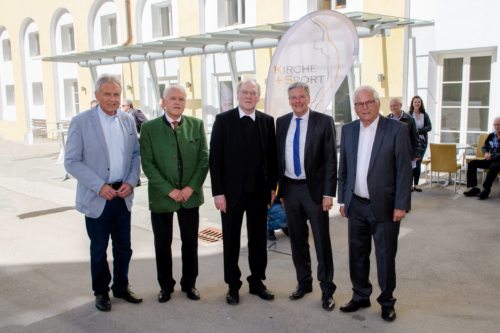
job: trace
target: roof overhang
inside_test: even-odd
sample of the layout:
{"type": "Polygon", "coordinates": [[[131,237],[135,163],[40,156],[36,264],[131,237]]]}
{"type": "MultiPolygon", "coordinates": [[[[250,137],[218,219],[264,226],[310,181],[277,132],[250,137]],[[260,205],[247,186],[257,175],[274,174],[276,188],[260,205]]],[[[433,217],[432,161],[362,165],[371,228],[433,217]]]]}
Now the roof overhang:
{"type": "MultiPolygon", "coordinates": [[[[284,22],[253,27],[234,29],[191,36],[165,39],[97,50],[46,57],[41,60],[54,62],[75,63],[83,67],[135,62],[143,62],[152,60],[174,58],[197,55],[203,55],[275,47],[283,35],[295,22],[284,22]]],[[[386,30],[409,26],[415,27],[433,25],[433,21],[427,21],[359,12],[344,13],[352,22],[356,28],[361,39],[383,33],[386,30]]]]}

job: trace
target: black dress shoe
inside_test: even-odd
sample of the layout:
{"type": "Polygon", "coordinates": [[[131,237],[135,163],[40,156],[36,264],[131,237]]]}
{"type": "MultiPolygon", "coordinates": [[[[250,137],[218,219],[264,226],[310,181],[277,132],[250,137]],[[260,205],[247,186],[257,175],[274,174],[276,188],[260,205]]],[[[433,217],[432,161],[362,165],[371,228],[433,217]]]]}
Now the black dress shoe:
{"type": "Polygon", "coordinates": [[[229,289],[226,295],[226,300],[227,304],[233,305],[237,305],[239,302],[239,291],[234,289],[229,289]]]}
{"type": "Polygon", "coordinates": [[[188,298],[192,300],[200,300],[200,294],[198,290],[194,287],[187,289],[183,289],[182,291],[186,293],[187,298],[188,298]]]}
{"type": "Polygon", "coordinates": [[[169,301],[171,299],[171,295],[172,291],[170,290],[165,290],[161,289],[158,295],[158,302],[161,303],[165,303],[169,301]]]}
{"type": "Polygon", "coordinates": [[[382,308],[381,317],[386,321],[391,322],[395,320],[396,318],[396,313],[394,307],[388,306],[382,306],[382,308]]]}
{"type": "Polygon", "coordinates": [[[117,293],[118,292],[113,292],[114,297],[123,299],[128,302],[131,303],[137,304],[142,302],[142,298],[141,298],[138,296],[128,288],[125,291],[117,293]]]}
{"type": "Polygon", "coordinates": [[[107,293],[105,294],[99,294],[95,296],[95,305],[98,310],[105,312],[107,312],[111,310],[111,304],[110,299],[108,294],[107,293]]]}
{"type": "Polygon", "coordinates": [[[301,298],[307,293],[313,292],[312,291],[312,286],[304,287],[299,286],[290,294],[289,298],[292,300],[296,300],[301,298]]]}
{"type": "Polygon", "coordinates": [[[482,191],[478,194],[479,201],[480,200],[482,200],[487,199],[490,193],[490,191],[484,190],[482,191]]]}
{"type": "Polygon", "coordinates": [[[481,192],[479,188],[475,187],[472,187],[470,190],[463,192],[464,195],[468,197],[472,197],[476,196],[481,192]]]}
{"type": "Polygon", "coordinates": [[[278,239],[276,238],[274,230],[268,230],[267,236],[267,240],[274,241],[278,239]]]}
{"type": "Polygon", "coordinates": [[[331,295],[328,293],[323,293],[322,298],[322,308],[328,311],[332,311],[334,309],[335,303],[334,298],[333,300],[333,295],[331,295]]]}
{"type": "Polygon", "coordinates": [[[368,299],[364,300],[357,301],[353,300],[350,301],[346,304],[340,307],[340,310],[343,312],[353,312],[357,311],[361,308],[366,308],[371,306],[370,300],[368,299]]]}
{"type": "Polygon", "coordinates": [[[250,287],[249,292],[251,294],[259,296],[261,299],[266,300],[274,300],[274,295],[264,286],[260,286],[262,287],[250,287]]]}

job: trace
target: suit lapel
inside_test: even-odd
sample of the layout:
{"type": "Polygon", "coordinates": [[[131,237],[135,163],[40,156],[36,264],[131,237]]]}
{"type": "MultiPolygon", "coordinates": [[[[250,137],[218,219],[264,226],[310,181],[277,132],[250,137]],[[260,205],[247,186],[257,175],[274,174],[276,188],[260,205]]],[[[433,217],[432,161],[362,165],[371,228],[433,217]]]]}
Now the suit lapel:
{"type": "Polygon", "coordinates": [[[383,138],[385,133],[386,119],[385,117],[381,116],[379,116],[379,121],[376,132],[375,136],[369,164],[368,173],[369,173],[373,165],[375,159],[382,144],[383,138]]]}
{"type": "Polygon", "coordinates": [[[353,155],[352,153],[353,163],[354,167],[357,167],[357,163],[358,147],[359,141],[360,125],[360,121],[358,120],[353,123],[353,132],[352,143],[353,155]]]}
{"type": "Polygon", "coordinates": [[[93,109],[91,114],[92,120],[91,124],[95,124],[92,127],[93,132],[94,130],[96,140],[101,144],[101,146],[105,153],[106,160],[108,165],[110,164],[109,155],[109,153],[106,141],[102,127],[102,126],[98,112],[99,112],[98,108],[94,108],[96,109],[93,109]]]}
{"type": "Polygon", "coordinates": [[[304,151],[304,167],[307,171],[306,165],[311,159],[312,161],[311,156],[308,156],[315,150],[311,149],[311,145],[313,145],[314,138],[314,134],[317,133],[316,128],[317,124],[316,119],[316,115],[314,111],[310,110],[309,111],[309,117],[307,127],[306,137],[304,151]]]}

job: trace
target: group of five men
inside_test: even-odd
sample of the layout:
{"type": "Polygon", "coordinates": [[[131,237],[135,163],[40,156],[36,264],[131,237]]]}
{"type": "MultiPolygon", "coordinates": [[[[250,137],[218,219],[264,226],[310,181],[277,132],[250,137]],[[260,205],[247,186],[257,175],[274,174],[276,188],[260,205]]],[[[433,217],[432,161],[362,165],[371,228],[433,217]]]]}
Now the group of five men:
{"type": "Polygon", "coordinates": [[[96,82],[95,93],[99,105],[74,117],[71,121],[66,148],[65,167],[78,181],[76,208],[85,215],[87,231],[90,239],[92,287],[96,298],[96,307],[102,311],[110,311],[109,284],[113,279],[112,294],[134,304],[143,300],[129,289],[128,268],[132,252],[130,241],[130,211],[135,187],[139,178],[141,161],[148,183],[149,205],[154,236],[158,282],[160,286],[158,302],[168,302],[176,284],[172,272],[172,235],[173,213],[177,214],[182,244],[182,267],[181,288],[189,299],[198,300],[200,295],[197,289],[199,207],[204,200],[202,187],[209,169],[215,206],[221,213],[223,239],[224,279],[228,287],[226,303],[234,305],[239,303],[239,290],[242,285],[239,260],[241,227],[245,213],[248,233],[249,292],[265,300],[274,300],[274,295],[264,284],[267,262],[267,208],[275,200],[281,200],[286,212],[297,285],[289,299],[296,300],[313,291],[308,221],[311,227],[318,262],[317,275],[322,294],[321,303],[325,310],[331,311],[335,304],[333,297],[336,287],[333,281],[334,270],[328,215],[337,192],[341,215],[349,219],[349,259],[353,293],[352,300],[340,308],[343,312],[352,312],[369,305],[372,286],[369,280],[371,237],[375,242],[379,283],[382,292],[378,298],[384,320],[393,321],[396,317],[393,294],[396,284],[395,260],[400,222],[410,207],[411,169],[411,149],[407,127],[403,124],[379,115],[380,103],[376,90],[368,86],[359,87],[354,94],[354,106],[359,119],[342,127],[338,174],[334,121],[331,117],[309,109],[310,93],[307,84],[296,82],[288,87],[289,102],[292,112],[278,118],[275,125],[273,117],[255,109],[260,97],[260,87],[253,79],[240,82],[237,92],[238,108],[217,115],[212,131],[209,155],[203,122],[196,118],[183,115],[187,94],[181,85],[169,85],[163,95],[164,115],[143,124],[138,143],[134,119],[120,110],[121,84],[115,77],[104,75],[96,82]],[[113,278],[107,263],[106,250],[110,236],[113,243],[113,278]]]}

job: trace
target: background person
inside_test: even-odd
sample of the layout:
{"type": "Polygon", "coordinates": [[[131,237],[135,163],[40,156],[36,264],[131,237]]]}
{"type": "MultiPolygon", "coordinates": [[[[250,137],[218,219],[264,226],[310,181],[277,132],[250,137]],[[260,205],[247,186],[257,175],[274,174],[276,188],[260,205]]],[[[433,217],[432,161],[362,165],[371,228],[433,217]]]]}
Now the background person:
{"type": "Polygon", "coordinates": [[[421,173],[421,164],[427,148],[428,144],[428,134],[432,129],[431,121],[428,115],[425,111],[424,104],[420,96],[414,96],[411,101],[410,105],[410,109],[409,114],[414,118],[419,136],[420,140],[420,158],[416,160],[416,166],[413,170],[413,191],[420,192],[423,190],[416,186],[418,185],[421,173]]]}
{"type": "Polygon", "coordinates": [[[400,224],[410,207],[411,197],[410,191],[411,181],[411,147],[407,127],[401,123],[390,120],[380,115],[380,100],[377,92],[371,86],[361,86],[354,92],[354,107],[359,119],[342,127],[339,168],[339,182],[338,201],[341,215],[348,218],[349,266],[353,293],[351,301],[339,308],[344,312],[352,312],[371,306],[370,297],[372,290],[372,285],[369,279],[370,267],[370,256],[373,236],[376,257],[378,278],[381,293],[377,299],[382,308],[381,317],[388,322],[396,319],[395,305],[396,300],[393,295],[396,284],[396,269],[395,262],[400,224]]]}
{"type": "Polygon", "coordinates": [[[295,82],[288,87],[289,104],[293,108],[291,112],[277,119],[278,178],[287,220],[293,259],[298,285],[289,298],[295,300],[302,298],[307,293],[312,292],[312,273],[308,239],[309,233],[307,222],[309,220],[313,235],[318,263],[317,274],[322,292],[322,307],[328,311],[333,310],[335,303],[333,297],[336,287],[333,281],[334,269],[329,227],[329,220],[328,211],[332,208],[333,198],[336,194],[337,176],[337,160],[334,122],[332,117],[313,111],[309,109],[310,97],[310,91],[307,83],[295,82]]]}
{"type": "Polygon", "coordinates": [[[177,214],[182,244],[182,277],[180,283],[182,291],[192,300],[200,300],[200,295],[195,285],[198,274],[198,247],[199,207],[204,203],[203,186],[208,170],[208,151],[203,122],[199,119],[183,115],[186,102],[186,93],[184,87],[177,85],[170,85],[164,92],[165,114],[144,124],[140,140],[142,164],[144,172],[148,179],[148,193],[156,256],[157,276],[161,289],[158,295],[158,301],[162,303],[167,302],[170,298],[176,282],[172,275],[172,252],[171,248],[173,225],[173,213],[177,214]]]}
{"type": "Polygon", "coordinates": [[[494,130],[486,139],[482,148],[484,159],[475,159],[469,162],[467,169],[467,186],[471,188],[463,194],[469,197],[477,196],[482,200],[487,199],[490,193],[492,184],[500,171],[500,117],[496,117],[493,124],[494,130]],[[483,183],[483,191],[480,191],[477,187],[477,168],[488,169],[488,171],[483,183]]]}
{"type": "Polygon", "coordinates": [[[148,120],[148,119],[141,110],[135,108],[134,109],[132,100],[128,99],[124,99],[122,103],[122,110],[132,115],[135,121],[137,132],[140,133],[142,124],[148,120]]]}
{"type": "Polygon", "coordinates": [[[237,91],[238,107],[218,114],[213,127],[210,145],[210,172],[215,206],[221,213],[223,236],[224,278],[229,288],[225,298],[228,304],[235,305],[239,303],[239,290],[242,284],[241,273],[238,263],[240,251],[240,239],[243,214],[246,214],[248,241],[248,255],[250,274],[247,278],[250,293],[256,295],[265,300],[273,300],[274,296],[262,282],[266,279],[267,255],[267,215],[268,205],[273,201],[277,175],[276,166],[276,145],[274,119],[270,116],[255,109],[256,105],[260,98],[260,86],[253,80],[245,80],[239,83],[237,91]]]}
{"type": "Polygon", "coordinates": [[[138,180],[140,161],[136,129],[133,120],[119,109],[121,92],[120,82],[115,76],[103,75],[96,82],[95,93],[98,103],[97,107],[76,115],[71,121],[65,151],[65,167],[68,173],[77,179],[76,209],[85,215],[86,227],[90,242],[92,287],[96,296],[95,305],[99,311],[111,311],[111,304],[108,293],[111,274],[108,266],[106,250],[111,236],[113,252],[113,295],[117,298],[122,298],[131,303],[139,303],[143,300],[135,295],[129,288],[128,274],[129,264],[132,254],[130,235],[131,229],[131,211],[134,187],[138,180]]]}

